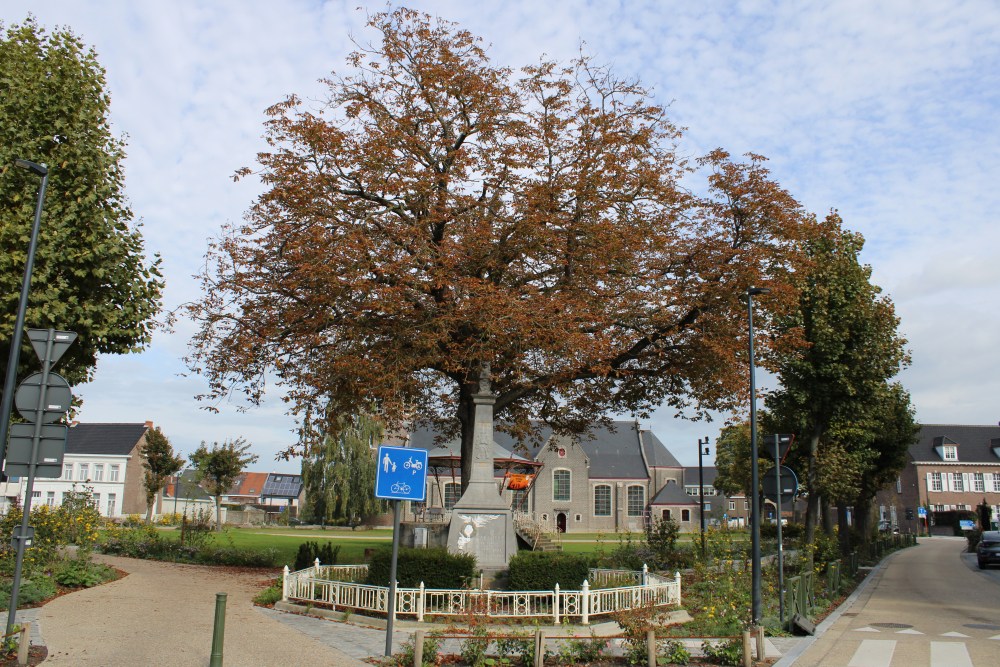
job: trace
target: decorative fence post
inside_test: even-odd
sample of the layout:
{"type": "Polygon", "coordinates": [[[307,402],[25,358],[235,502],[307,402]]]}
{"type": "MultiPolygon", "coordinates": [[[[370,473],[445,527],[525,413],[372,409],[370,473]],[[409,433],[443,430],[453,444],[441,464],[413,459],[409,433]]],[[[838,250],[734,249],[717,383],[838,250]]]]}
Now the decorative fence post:
{"type": "Polygon", "coordinates": [[[557,582],[554,589],[553,609],[554,622],[557,626],[560,622],[559,608],[560,604],[559,597],[560,599],[560,587],[557,582]]]}
{"type": "Polygon", "coordinates": [[[320,561],[321,560],[317,557],[314,562],[314,573],[317,578],[320,576],[321,568],[320,561]]]}
{"type": "Polygon", "coordinates": [[[418,622],[423,622],[425,606],[425,585],[422,580],[419,585],[417,604],[417,618],[418,622]]]}
{"type": "Polygon", "coordinates": [[[588,580],[585,579],[582,584],[581,589],[581,603],[582,625],[589,625],[589,612],[590,590],[590,586],[588,580]]]}
{"type": "Polygon", "coordinates": [[[679,571],[675,571],[675,576],[676,594],[677,598],[675,603],[679,605],[681,604],[681,575],[679,571]]]}
{"type": "Polygon", "coordinates": [[[289,594],[289,581],[288,581],[290,569],[286,564],[283,569],[282,584],[282,601],[288,602],[289,594]]]}
{"type": "Polygon", "coordinates": [[[642,567],[641,583],[644,587],[648,585],[648,566],[644,563],[642,567]]]}

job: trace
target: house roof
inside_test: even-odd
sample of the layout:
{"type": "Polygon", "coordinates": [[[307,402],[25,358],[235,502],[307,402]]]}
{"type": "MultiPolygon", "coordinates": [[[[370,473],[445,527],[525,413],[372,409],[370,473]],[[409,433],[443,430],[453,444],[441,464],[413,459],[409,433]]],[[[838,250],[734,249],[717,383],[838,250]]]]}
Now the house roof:
{"type": "MultiPolygon", "coordinates": [[[[461,444],[458,438],[441,442],[436,442],[436,434],[427,428],[416,429],[410,436],[409,447],[428,450],[429,465],[433,467],[449,467],[453,461],[458,462],[461,457],[461,444]]],[[[494,438],[494,463],[508,463],[530,465],[534,463],[532,460],[501,445],[494,438]]]]}
{"type": "MultiPolygon", "coordinates": [[[[684,467],[683,472],[683,478],[685,486],[693,486],[697,487],[699,483],[699,469],[696,465],[689,467],[684,467]]],[[[703,480],[706,487],[711,487],[714,483],[718,475],[717,467],[705,465],[702,469],[703,480]]]]}
{"type": "Polygon", "coordinates": [[[244,472],[230,490],[227,495],[232,496],[242,496],[259,498],[263,492],[269,474],[260,472],[244,472]]]}
{"type": "Polygon", "coordinates": [[[301,493],[303,485],[301,475],[278,473],[269,473],[263,487],[261,497],[297,499],[301,493]]]}
{"type": "Polygon", "coordinates": [[[144,423],[98,423],[82,424],[69,426],[66,447],[66,454],[101,455],[129,455],[150,426],[144,423]]]}
{"type": "Polygon", "coordinates": [[[689,496],[681,486],[671,481],[664,485],[650,502],[650,505],[669,505],[673,506],[680,505],[697,505],[699,501],[698,497],[689,496]]]}
{"type": "Polygon", "coordinates": [[[171,477],[164,488],[163,493],[164,498],[175,498],[175,486],[178,486],[179,498],[194,500],[207,500],[213,498],[198,484],[194,469],[184,469],[179,476],[179,484],[175,484],[177,477],[171,477]]]}
{"type": "Polygon", "coordinates": [[[1000,463],[1000,457],[992,450],[1000,447],[1000,426],[953,425],[945,424],[925,424],[921,425],[918,441],[909,448],[909,455],[915,462],[942,462],[941,457],[933,447],[949,440],[956,444],[958,459],[948,463],[1000,463]]]}

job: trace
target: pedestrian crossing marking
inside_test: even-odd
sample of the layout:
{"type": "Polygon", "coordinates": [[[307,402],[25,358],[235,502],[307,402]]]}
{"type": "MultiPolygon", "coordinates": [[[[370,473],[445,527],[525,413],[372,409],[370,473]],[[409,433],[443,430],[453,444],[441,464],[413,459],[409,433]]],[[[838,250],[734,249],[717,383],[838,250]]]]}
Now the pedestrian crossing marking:
{"type": "Polygon", "coordinates": [[[895,640],[863,640],[855,652],[847,667],[889,667],[896,644],[895,640]]]}
{"type": "Polygon", "coordinates": [[[957,632],[950,632],[939,635],[943,637],[964,638],[969,638],[969,635],[964,634],[957,632]]]}
{"type": "Polygon", "coordinates": [[[931,641],[931,658],[930,663],[931,667],[974,667],[965,644],[961,642],[939,642],[931,641]]]}
{"type": "Polygon", "coordinates": [[[872,628],[867,626],[863,628],[858,628],[854,629],[854,631],[859,632],[866,632],[879,633],[880,631],[874,628],[872,628]]]}
{"type": "Polygon", "coordinates": [[[925,633],[912,629],[903,629],[905,630],[900,630],[895,634],[921,635],[925,633]]]}

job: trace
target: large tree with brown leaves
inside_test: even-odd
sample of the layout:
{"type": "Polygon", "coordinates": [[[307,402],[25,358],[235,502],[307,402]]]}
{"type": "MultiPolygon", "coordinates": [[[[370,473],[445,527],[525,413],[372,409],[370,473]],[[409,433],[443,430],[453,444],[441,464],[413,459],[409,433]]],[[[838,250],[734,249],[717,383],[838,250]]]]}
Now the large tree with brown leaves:
{"type": "MultiPolygon", "coordinates": [[[[328,79],[329,100],[319,106],[291,97],[269,109],[259,174],[267,188],[241,224],[232,226],[209,249],[203,297],[190,311],[201,324],[188,362],[211,382],[208,397],[221,398],[238,387],[259,402],[269,375],[288,387],[295,407],[323,405],[322,414],[356,413],[375,401],[389,425],[409,419],[432,423],[446,432],[462,434],[464,455],[471,451],[473,399],[481,372],[488,365],[496,398],[495,415],[512,431],[525,436],[533,419],[543,419],[566,431],[578,430],[608,412],[644,414],[663,403],[692,412],[730,408],[746,384],[744,294],[751,284],[776,287],[771,306],[787,303],[792,294],[781,286],[802,226],[811,223],[796,201],[770,178],[758,155],[739,163],[719,149],[691,166],[677,154],[679,131],[640,83],[621,79],[584,56],[567,66],[544,61],[516,72],[491,63],[478,38],[448,22],[404,9],[373,16],[368,24],[381,35],[380,45],[360,47],[348,60],[348,72],[328,79]],[[709,177],[704,196],[693,195],[680,180],[699,171],[709,177]]],[[[463,456],[463,480],[467,480],[471,456],[463,456]]]]}

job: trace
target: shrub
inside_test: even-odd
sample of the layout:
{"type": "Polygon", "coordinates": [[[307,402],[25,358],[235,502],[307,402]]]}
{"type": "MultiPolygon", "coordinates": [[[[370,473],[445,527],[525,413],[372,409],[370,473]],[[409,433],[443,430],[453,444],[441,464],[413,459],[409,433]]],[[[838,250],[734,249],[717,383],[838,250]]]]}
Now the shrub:
{"type": "MultiPolygon", "coordinates": [[[[412,667],[414,664],[414,657],[415,647],[412,640],[404,643],[401,647],[401,651],[378,662],[385,667],[412,667]]],[[[421,664],[426,667],[431,667],[437,664],[439,650],[440,650],[440,640],[433,632],[424,638],[423,649],[421,659],[421,664]]]]}
{"type": "Polygon", "coordinates": [[[567,640],[557,657],[557,661],[563,664],[589,664],[599,661],[609,644],[609,639],[598,637],[592,629],[591,636],[587,638],[575,638],[567,640]]]}
{"type": "MultiPolygon", "coordinates": [[[[427,588],[463,588],[476,574],[476,561],[473,555],[451,554],[444,548],[430,549],[401,548],[398,555],[397,566],[397,580],[402,587],[417,587],[422,581],[427,588]]],[[[391,548],[385,547],[374,551],[365,583],[385,586],[389,580],[391,560],[391,548]]]]}
{"type": "Polygon", "coordinates": [[[691,653],[681,642],[674,640],[669,640],[660,643],[658,653],[665,659],[668,664],[687,665],[691,659],[691,653]]]}
{"type": "Polygon", "coordinates": [[[294,571],[302,570],[313,566],[317,557],[322,565],[332,565],[337,563],[339,557],[340,545],[334,547],[331,542],[327,541],[321,547],[317,542],[311,541],[307,541],[301,544],[296,555],[294,567],[294,571]]]}
{"type": "MultiPolygon", "coordinates": [[[[36,605],[54,597],[58,591],[54,582],[50,577],[36,576],[29,579],[22,579],[18,594],[18,608],[23,608],[32,605],[36,605]]],[[[3,582],[0,586],[0,607],[9,608],[12,588],[12,582],[3,582]]]]}
{"type": "Polygon", "coordinates": [[[462,641],[460,648],[460,655],[463,661],[471,667],[485,667],[487,659],[486,655],[490,642],[487,629],[484,625],[478,624],[472,627],[472,636],[462,641]]]}
{"type": "Polygon", "coordinates": [[[281,600],[282,594],[282,583],[280,578],[277,578],[272,584],[263,590],[254,597],[253,601],[256,605],[269,607],[274,605],[277,601],[281,600]]]}
{"type": "MultiPolygon", "coordinates": [[[[505,637],[496,641],[496,650],[501,663],[507,663],[511,657],[520,658],[520,664],[524,667],[534,667],[535,651],[534,636],[524,631],[511,630],[505,632],[505,637]]],[[[549,657],[550,653],[546,648],[545,657],[549,657]]]]}
{"type": "Polygon", "coordinates": [[[116,574],[112,568],[106,565],[92,562],[87,556],[64,561],[55,567],[51,577],[60,585],[73,588],[80,588],[93,587],[116,578],[116,574]]]}
{"type": "Polygon", "coordinates": [[[519,551],[509,562],[509,585],[511,590],[553,590],[557,582],[561,588],[574,590],[579,588],[588,576],[590,563],[587,557],[578,555],[562,553],[519,551]]]}
{"type": "Polygon", "coordinates": [[[706,657],[717,664],[736,667],[742,663],[743,659],[743,651],[742,640],[734,639],[723,642],[704,641],[702,645],[702,651],[706,657]]]}

